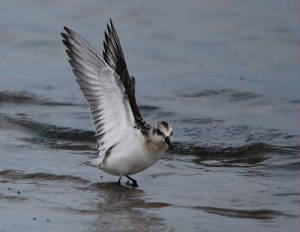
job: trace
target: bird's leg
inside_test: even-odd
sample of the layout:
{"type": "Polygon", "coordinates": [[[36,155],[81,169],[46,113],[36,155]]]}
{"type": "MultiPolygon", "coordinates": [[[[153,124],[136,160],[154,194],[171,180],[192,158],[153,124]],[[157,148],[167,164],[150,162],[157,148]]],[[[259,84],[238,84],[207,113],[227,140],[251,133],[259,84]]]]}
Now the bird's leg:
{"type": "Polygon", "coordinates": [[[131,177],[127,175],[126,177],[130,180],[132,181],[132,187],[138,187],[137,181],[132,178],[131,177]]]}
{"type": "Polygon", "coordinates": [[[117,182],[120,186],[121,184],[121,180],[122,176],[120,176],[118,182],[117,182]]]}

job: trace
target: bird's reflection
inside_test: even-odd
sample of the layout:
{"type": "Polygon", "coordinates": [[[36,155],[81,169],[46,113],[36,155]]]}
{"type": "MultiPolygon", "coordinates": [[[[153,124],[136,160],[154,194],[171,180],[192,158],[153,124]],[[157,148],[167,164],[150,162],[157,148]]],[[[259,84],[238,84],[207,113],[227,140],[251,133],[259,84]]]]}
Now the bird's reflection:
{"type": "Polygon", "coordinates": [[[167,228],[162,219],[157,215],[147,212],[147,209],[156,208],[156,209],[169,206],[167,203],[153,202],[147,202],[146,200],[147,196],[143,190],[137,189],[124,185],[119,185],[115,182],[107,182],[105,183],[96,183],[91,185],[91,190],[97,191],[97,199],[93,203],[93,207],[98,215],[94,225],[98,231],[109,231],[113,230],[122,231],[163,231],[167,228]]]}

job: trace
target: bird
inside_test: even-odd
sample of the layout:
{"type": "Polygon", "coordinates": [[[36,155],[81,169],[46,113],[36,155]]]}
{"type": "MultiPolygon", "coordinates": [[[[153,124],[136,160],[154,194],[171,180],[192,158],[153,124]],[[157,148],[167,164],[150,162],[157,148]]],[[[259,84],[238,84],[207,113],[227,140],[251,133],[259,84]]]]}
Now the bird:
{"type": "Polygon", "coordinates": [[[83,163],[86,165],[97,168],[111,175],[118,176],[118,182],[121,186],[121,177],[127,177],[133,187],[138,187],[137,181],[130,176],[146,169],[158,161],[165,153],[168,149],[172,150],[171,137],[173,133],[173,129],[168,121],[160,121],[151,125],[146,122],[143,118],[138,107],[135,95],[135,78],[129,74],[125,58],[117,32],[111,19],[107,24],[107,29],[104,33],[105,38],[103,42],[104,49],[102,54],[94,48],[82,37],[69,28],[64,25],[64,32],[61,33],[62,41],[65,46],[68,59],[80,88],[89,106],[97,140],[98,157],[83,163]]]}

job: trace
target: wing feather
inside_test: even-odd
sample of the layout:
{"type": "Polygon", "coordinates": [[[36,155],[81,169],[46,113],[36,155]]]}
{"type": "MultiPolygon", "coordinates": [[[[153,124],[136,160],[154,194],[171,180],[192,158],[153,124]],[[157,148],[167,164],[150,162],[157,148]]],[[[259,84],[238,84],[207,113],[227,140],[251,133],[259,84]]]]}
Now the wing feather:
{"type": "Polygon", "coordinates": [[[110,25],[107,25],[107,32],[105,32],[105,40],[103,43],[104,46],[103,57],[105,61],[118,75],[125,89],[126,94],[128,98],[129,104],[133,113],[134,118],[137,129],[138,127],[144,135],[147,135],[150,127],[143,119],[136,102],[135,91],[135,79],[131,76],[129,74],[120,41],[114,26],[112,20],[110,20],[110,25]]]}
{"type": "Polygon", "coordinates": [[[63,42],[67,49],[66,51],[69,57],[69,62],[73,69],[74,74],[82,92],[89,104],[97,138],[97,148],[101,151],[100,154],[106,154],[109,149],[122,140],[123,137],[134,131],[134,117],[128,101],[126,97],[126,91],[118,75],[103,59],[92,46],[81,37],[69,28],[65,27],[66,34],[62,32],[63,42]]]}

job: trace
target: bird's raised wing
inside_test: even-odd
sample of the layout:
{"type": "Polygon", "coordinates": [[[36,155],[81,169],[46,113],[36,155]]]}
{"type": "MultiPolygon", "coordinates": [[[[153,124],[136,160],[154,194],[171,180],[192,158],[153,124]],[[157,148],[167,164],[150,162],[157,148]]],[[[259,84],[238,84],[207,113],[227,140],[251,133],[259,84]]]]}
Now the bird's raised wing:
{"type": "Polygon", "coordinates": [[[145,135],[147,135],[150,127],[143,119],[139,110],[136,102],[135,91],[135,81],[134,77],[130,76],[128,71],[127,66],[118,35],[112,22],[110,19],[110,25],[107,24],[107,32],[105,32],[105,41],[103,42],[104,46],[103,57],[106,63],[117,73],[120,78],[121,82],[122,82],[132,110],[136,126],[145,135]]]}
{"type": "Polygon", "coordinates": [[[107,152],[122,140],[128,133],[132,133],[134,130],[135,123],[132,111],[126,96],[126,91],[117,73],[109,67],[93,47],[88,44],[85,40],[69,28],[65,27],[66,34],[62,32],[63,42],[67,49],[66,51],[69,57],[69,62],[73,68],[73,72],[77,78],[77,80],[84,95],[89,104],[96,132],[98,149],[103,152],[107,152]]]}

